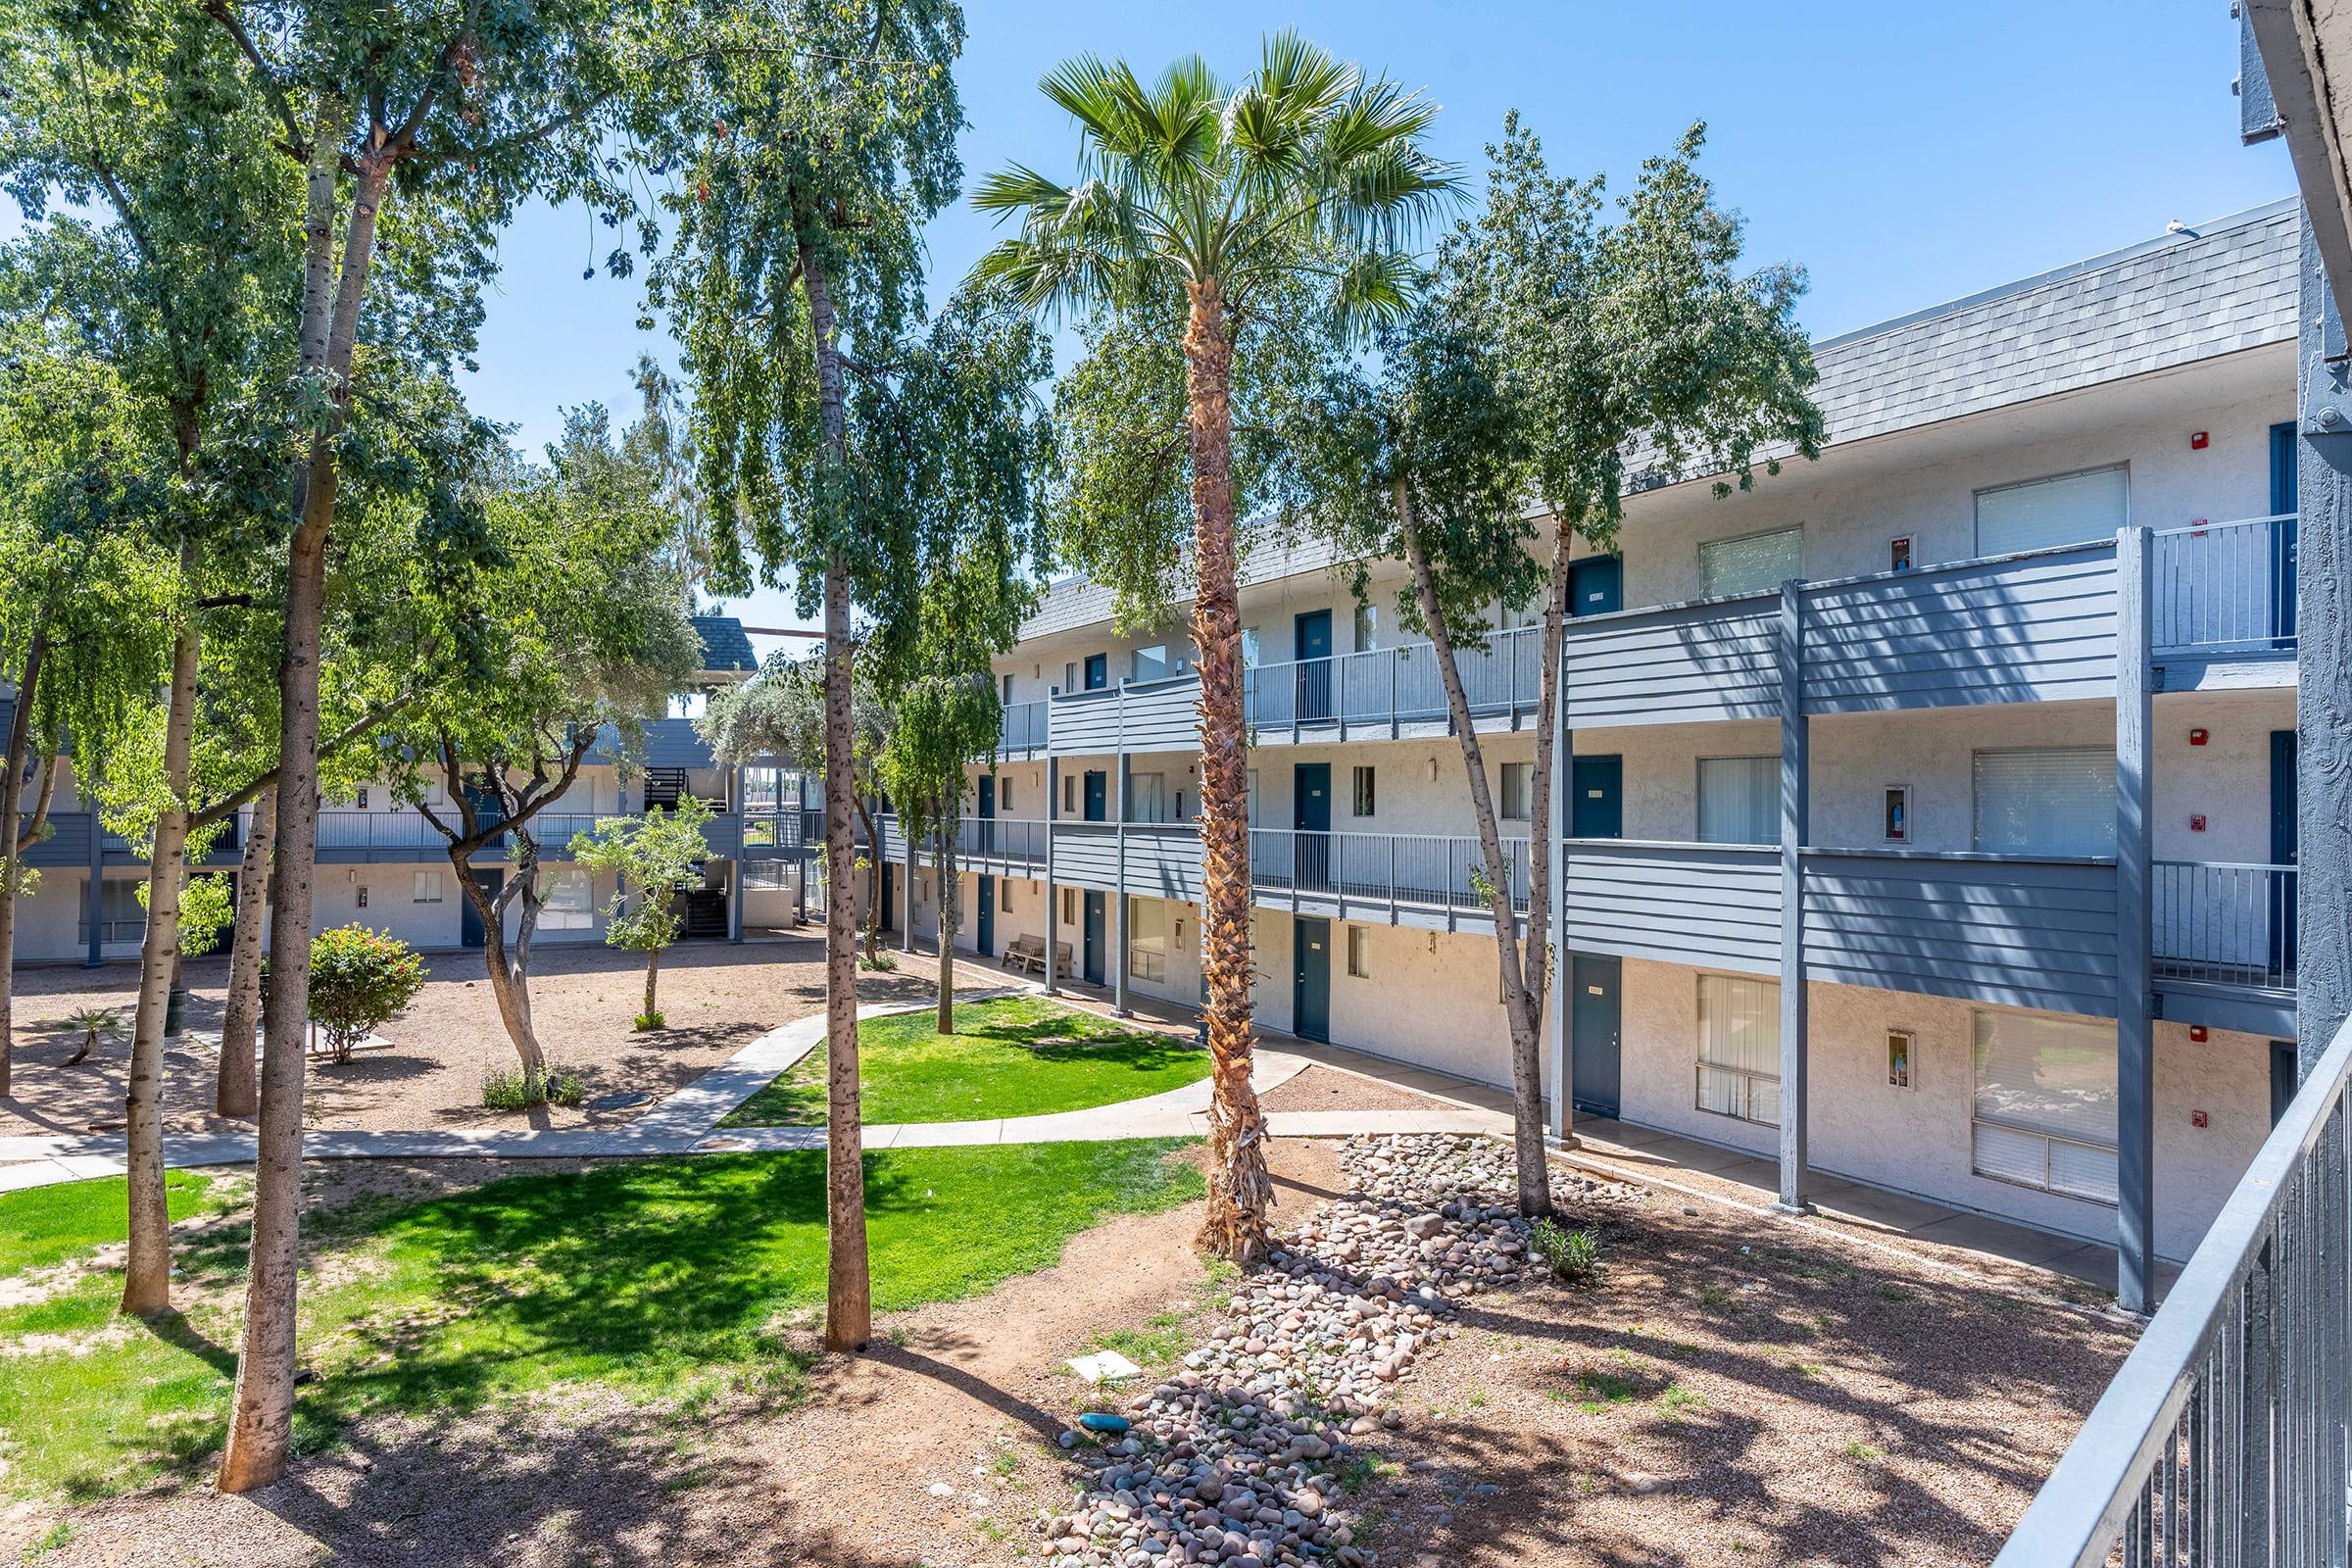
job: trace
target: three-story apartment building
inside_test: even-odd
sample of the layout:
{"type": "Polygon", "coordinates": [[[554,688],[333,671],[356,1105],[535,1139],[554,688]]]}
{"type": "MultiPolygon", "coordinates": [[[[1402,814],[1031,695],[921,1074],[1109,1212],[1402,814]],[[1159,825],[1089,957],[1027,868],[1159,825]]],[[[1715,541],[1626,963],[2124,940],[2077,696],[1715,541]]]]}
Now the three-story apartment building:
{"type": "MultiPolygon", "coordinates": [[[[1566,856],[1560,908],[1521,910],[1566,952],[1546,1057],[1554,1123],[1604,1115],[1781,1161],[1783,1196],[1801,1201],[1813,1170],[2096,1241],[2145,1234],[2167,1258],[2189,1252],[2293,1084],[2295,869],[2295,209],[2279,203],[1816,344],[1830,440],[1821,457],[1720,500],[1704,474],[1660,481],[1632,498],[1616,548],[1578,565],[1564,666],[1562,814],[1529,822],[1540,629],[1506,606],[1488,649],[1463,662],[1506,833],[1558,833],[1566,856]]],[[[1359,605],[1322,547],[1264,543],[1244,564],[1259,1023],[1497,1085],[1509,1076],[1496,960],[1460,755],[1429,651],[1396,625],[1402,566],[1384,563],[1359,605]]],[[[976,777],[959,942],[983,955],[1038,939],[1069,977],[1186,1004],[1200,997],[1197,692],[1184,629],[1120,630],[1106,589],[1081,579],[1055,583],[997,670],[1008,709],[998,766],[976,777]]],[[[937,929],[928,860],[886,830],[895,901],[914,888],[913,926],[937,929]]]]}

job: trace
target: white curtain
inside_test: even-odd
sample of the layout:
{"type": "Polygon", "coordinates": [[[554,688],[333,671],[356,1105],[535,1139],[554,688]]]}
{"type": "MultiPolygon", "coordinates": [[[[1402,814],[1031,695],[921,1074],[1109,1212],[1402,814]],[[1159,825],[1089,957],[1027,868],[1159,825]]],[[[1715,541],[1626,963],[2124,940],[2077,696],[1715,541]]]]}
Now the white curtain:
{"type": "Polygon", "coordinates": [[[1780,772],[1778,757],[1704,759],[1698,762],[1698,839],[1707,843],[1761,845],[1780,842],[1780,772]]]}
{"type": "Polygon", "coordinates": [[[2128,471],[2120,466],[1980,492],[1976,497],[1978,553],[1989,556],[2112,538],[2129,520],[2128,471]]]}
{"type": "Polygon", "coordinates": [[[1779,1122],[1780,989],[1776,981],[1703,973],[1698,976],[1698,1108],[1773,1125],[1779,1122]]]}

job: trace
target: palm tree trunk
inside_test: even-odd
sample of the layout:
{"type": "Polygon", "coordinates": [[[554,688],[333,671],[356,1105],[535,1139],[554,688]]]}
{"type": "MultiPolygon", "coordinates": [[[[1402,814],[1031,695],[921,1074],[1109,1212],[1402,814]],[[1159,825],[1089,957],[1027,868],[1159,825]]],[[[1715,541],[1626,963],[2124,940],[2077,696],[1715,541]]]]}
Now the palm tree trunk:
{"type": "Polygon", "coordinates": [[[1261,1260],[1269,1249],[1266,1215],[1272,1193],[1265,1159],[1263,1119],[1250,1079],[1252,1066],[1251,952],[1252,902],[1249,860],[1247,772],[1238,603],[1238,561],[1231,464],[1231,343],[1219,288],[1213,279],[1191,285],[1191,316],[1185,343],[1198,585],[1192,621],[1200,681],[1199,723],[1201,750],[1200,823],[1203,851],[1203,964],[1208,1041],[1213,1062],[1208,1202],[1200,1244],[1216,1254],[1246,1265],[1261,1260]]]}
{"type": "Polygon", "coordinates": [[[268,920],[270,847],[275,828],[275,790],[266,788],[254,801],[240,870],[216,1094],[216,1115],[251,1120],[258,1111],[255,1049],[261,995],[264,935],[268,920]]]}
{"type": "MultiPolygon", "coordinates": [[[[178,956],[179,905],[184,882],[194,706],[201,633],[191,605],[175,634],[166,714],[165,786],[169,795],[157,816],[150,858],[149,895],[126,1091],[127,1239],[125,1280],[121,1311],[150,1317],[170,1309],[170,1225],[161,1103],[166,1015],[178,956]]],[[[201,552],[192,535],[182,535],[180,561],[183,588],[194,596],[201,552]]]]}
{"type": "MultiPolygon", "coordinates": [[[[849,570],[838,547],[831,554],[824,579],[825,823],[827,871],[828,1255],[826,1348],[835,1351],[861,1351],[871,1336],[871,1287],[865,1217],[856,990],[857,935],[851,883],[854,867],[851,826],[855,792],[849,570]]],[[[846,464],[846,426],[835,314],[823,260],[812,245],[803,243],[800,254],[815,350],[822,447],[820,484],[838,483],[846,464]]]]}
{"type": "MultiPolygon", "coordinates": [[[[1530,1217],[1551,1212],[1542,1102],[1541,1037],[1546,970],[1545,942],[1527,931],[1524,949],[1483,752],[1459,671],[1456,648],[1438,594],[1413,506],[1409,481],[1399,478],[1393,488],[1399,528],[1422,615],[1428,627],[1452,724],[1462,754],[1487,880],[1510,1041],[1517,1181],[1521,1211],[1530,1217]]],[[[1531,793],[1530,927],[1544,918],[1547,898],[1549,781],[1553,725],[1540,718],[1531,793]]]]}
{"type": "Polygon", "coordinates": [[[38,680],[47,655],[48,642],[45,623],[31,635],[17,690],[6,746],[5,777],[0,779],[0,1100],[10,1097],[13,1037],[13,963],[17,899],[25,840],[21,823],[32,712],[38,680]]]}

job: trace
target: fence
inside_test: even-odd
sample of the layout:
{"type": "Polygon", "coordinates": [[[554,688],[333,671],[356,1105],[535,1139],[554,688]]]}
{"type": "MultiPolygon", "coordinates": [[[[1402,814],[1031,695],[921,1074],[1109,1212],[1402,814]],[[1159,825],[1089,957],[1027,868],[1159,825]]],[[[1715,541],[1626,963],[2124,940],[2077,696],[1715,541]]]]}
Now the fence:
{"type": "Polygon", "coordinates": [[[2158,861],[2151,867],[2155,963],[2159,973],[2174,979],[2285,990],[2295,985],[2297,871],[2291,864],[2158,861]]]}
{"type": "Polygon", "coordinates": [[[2296,515],[2286,514],[2155,531],[2150,542],[2154,593],[2149,608],[2151,639],[2158,653],[2246,654],[2290,651],[2296,643],[2296,515]]]}

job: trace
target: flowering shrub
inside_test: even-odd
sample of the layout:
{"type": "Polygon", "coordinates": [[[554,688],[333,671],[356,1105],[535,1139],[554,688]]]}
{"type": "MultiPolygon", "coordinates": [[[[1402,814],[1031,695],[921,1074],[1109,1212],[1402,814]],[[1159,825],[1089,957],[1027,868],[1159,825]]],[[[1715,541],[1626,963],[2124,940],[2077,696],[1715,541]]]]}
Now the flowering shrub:
{"type": "Polygon", "coordinates": [[[323,931],[313,942],[309,1017],[324,1030],[334,1061],[345,1062],[360,1040],[404,1009],[420,991],[429,973],[414,949],[386,933],[352,924],[323,931]]]}

